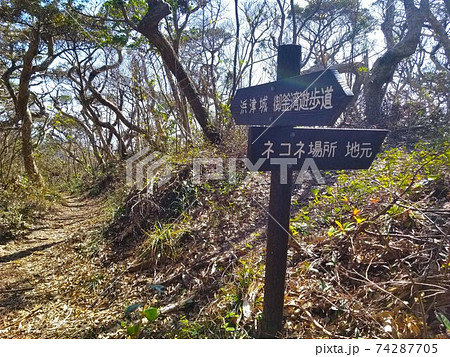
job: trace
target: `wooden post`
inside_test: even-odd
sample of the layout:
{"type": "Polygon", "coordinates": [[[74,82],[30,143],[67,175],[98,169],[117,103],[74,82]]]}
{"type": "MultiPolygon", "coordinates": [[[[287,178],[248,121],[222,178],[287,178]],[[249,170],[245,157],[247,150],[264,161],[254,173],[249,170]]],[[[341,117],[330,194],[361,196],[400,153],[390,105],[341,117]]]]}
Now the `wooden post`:
{"type": "MultiPolygon", "coordinates": [[[[285,174],[282,169],[271,172],[271,181],[268,224],[267,229],[266,261],[265,266],[265,279],[263,313],[260,336],[264,338],[275,338],[277,334],[281,331],[283,324],[283,313],[286,267],[287,261],[288,239],[292,183],[292,171],[287,169],[287,177],[281,177],[285,174]]],[[[297,45],[283,45],[278,48],[277,71],[277,80],[300,75],[301,47],[297,45]]]]}

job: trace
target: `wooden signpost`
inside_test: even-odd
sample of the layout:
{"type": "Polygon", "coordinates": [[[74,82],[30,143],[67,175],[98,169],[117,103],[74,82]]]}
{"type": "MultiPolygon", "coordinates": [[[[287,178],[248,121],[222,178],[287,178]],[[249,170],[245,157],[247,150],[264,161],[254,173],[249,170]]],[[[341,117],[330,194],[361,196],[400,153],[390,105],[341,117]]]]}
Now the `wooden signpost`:
{"type": "MultiPolygon", "coordinates": [[[[301,76],[296,76],[278,80],[278,81],[261,85],[239,89],[231,103],[231,111],[236,123],[240,125],[300,126],[328,126],[334,123],[353,97],[352,93],[345,83],[343,79],[335,69],[330,69],[301,76]]],[[[294,62],[287,65],[293,66],[294,62]]]]}
{"type": "Polygon", "coordinates": [[[300,76],[301,47],[296,45],[286,45],[278,47],[277,72],[277,81],[263,85],[239,89],[231,104],[231,112],[237,124],[249,125],[248,150],[248,158],[252,163],[254,171],[271,171],[271,183],[268,215],[263,316],[259,336],[273,338],[281,331],[283,322],[283,312],[292,182],[292,172],[301,168],[305,160],[313,160],[318,169],[334,170],[343,169],[366,169],[370,166],[387,134],[385,130],[346,129],[326,128],[293,128],[297,126],[328,126],[334,124],[353,96],[345,82],[335,70],[331,69],[300,76]]]}
{"type": "Polygon", "coordinates": [[[280,128],[253,127],[249,129],[248,150],[247,157],[253,165],[253,171],[270,171],[279,170],[281,165],[287,164],[291,170],[300,170],[306,158],[313,159],[319,170],[367,169],[368,169],[380,148],[387,134],[387,130],[348,129],[332,128],[290,128],[286,127],[280,128]]]}

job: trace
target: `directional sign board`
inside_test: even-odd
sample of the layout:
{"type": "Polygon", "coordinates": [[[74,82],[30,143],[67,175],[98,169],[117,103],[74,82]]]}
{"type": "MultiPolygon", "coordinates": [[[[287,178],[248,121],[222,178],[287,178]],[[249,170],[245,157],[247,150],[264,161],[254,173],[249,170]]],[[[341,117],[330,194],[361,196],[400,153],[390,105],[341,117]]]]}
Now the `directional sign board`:
{"type": "Polygon", "coordinates": [[[300,170],[306,159],[313,159],[319,170],[365,169],[369,168],[386,136],[389,131],[383,130],[351,129],[323,128],[275,128],[253,127],[249,129],[248,157],[252,165],[251,171],[271,171],[280,170],[281,165],[286,165],[294,170],[300,170]]]}
{"type": "Polygon", "coordinates": [[[261,85],[239,89],[231,103],[231,113],[237,125],[296,126],[328,126],[334,124],[354,95],[347,86],[343,77],[333,67],[321,71],[289,78],[261,85]]]}

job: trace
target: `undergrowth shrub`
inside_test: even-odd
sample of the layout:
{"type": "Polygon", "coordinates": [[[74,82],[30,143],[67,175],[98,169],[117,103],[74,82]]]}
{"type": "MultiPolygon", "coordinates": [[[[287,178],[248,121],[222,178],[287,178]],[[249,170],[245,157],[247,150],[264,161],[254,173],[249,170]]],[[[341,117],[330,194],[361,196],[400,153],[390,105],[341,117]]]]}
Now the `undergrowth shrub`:
{"type": "Polygon", "coordinates": [[[95,197],[104,194],[108,194],[119,186],[123,184],[125,175],[124,171],[125,171],[123,164],[115,162],[110,163],[93,168],[92,167],[86,168],[83,172],[72,175],[61,180],[53,186],[60,191],[65,192],[70,194],[81,195],[87,194],[88,197],[95,197]]]}
{"type": "MultiPolygon", "coordinates": [[[[450,316],[450,305],[445,297],[450,286],[448,275],[450,248],[448,237],[450,230],[445,214],[450,197],[450,145],[444,144],[437,147],[417,146],[415,151],[411,152],[398,148],[382,152],[369,170],[337,173],[337,182],[333,185],[313,189],[310,202],[301,207],[291,221],[291,231],[295,239],[309,247],[310,256],[298,253],[294,256],[298,277],[289,282],[292,295],[302,294],[303,298],[312,301],[320,301],[312,311],[311,317],[323,325],[323,321],[327,321],[327,331],[336,336],[366,336],[406,338],[443,334],[443,325],[439,323],[439,316],[450,316]],[[317,280],[319,289],[311,290],[303,285],[312,285],[317,280]],[[344,318],[347,324],[341,323],[344,318]]],[[[315,333],[302,330],[303,337],[315,333]]],[[[292,322],[293,329],[301,328],[292,322]]]]}
{"type": "Polygon", "coordinates": [[[365,170],[357,172],[338,172],[336,185],[312,189],[313,199],[308,207],[303,207],[293,221],[294,228],[305,228],[314,229],[320,226],[330,227],[329,236],[338,235],[346,231],[346,229],[353,230],[362,225],[366,225],[378,212],[383,210],[389,205],[385,212],[377,218],[390,213],[397,215],[407,210],[397,205],[403,200],[418,201],[432,192],[431,196],[427,198],[428,203],[436,203],[450,193],[449,187],[450,179],[450,146],[447,145],[438,149],[430,149],[420,148],[416,151],[409,153],[402,149],[392,149],[381,154],[370,170],[365,170]],[[312,222],[308,217],[311,210],[320,210],[321,215],[312,222]]]}
{"type": "Polygon", "coordinates": [[[169,262],[176,259],[180,253],[183,242],[189,238],[189,232],[182,229],[175,229],[169,224],[164,225],[160,222],[156,222],[152,230],[143,230],[145,237],[145,239],[140,249],[142,249],[141,258],[147,262],[151,266],[155,266],[159,263],[169,262]]]}
{"type": "Polygon", "coordinates": [[[34,186],[30,181],[20,175],[15,181],[10,184],[6,188],[0,186],[0,242],[4,242],[7,240],[12,239],[24,233],[33,220],[49,210],[54,202],[61,199],[60,194],[47,188],[42,188],[34,186]]]}

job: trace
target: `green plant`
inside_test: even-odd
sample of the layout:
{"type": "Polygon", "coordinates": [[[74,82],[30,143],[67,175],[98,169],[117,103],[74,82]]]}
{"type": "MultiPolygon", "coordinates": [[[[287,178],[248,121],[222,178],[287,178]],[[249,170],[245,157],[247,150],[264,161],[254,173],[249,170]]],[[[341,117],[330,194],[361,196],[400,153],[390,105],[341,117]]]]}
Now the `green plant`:
{"type": "Polygon", "coordinates": [[[443,324],[447,332],[450,333],[450,320],[443,314],[439,312],[436,312],[436,316],[440,323],[441,322],[443,324]]]}
{"type": "Polygon", "coordinates": [[[126,333],[128,337],[133,338],[139,338],[142,332],[146,331],[148,332],[152,326],[153,322],[158,318],[159,312],[157,308],[151,307],[147,307],[142,303],[136,303],[126,307],[124,311],[125,318],[129,321],[122,321],[121,324],[122,328],[124,328],[126,333]]]}
{"type": "MultiPolygon", "coordinates": [[[[238,338],[247,338],[252,327],[249,323],[254,312],[251,308],[261,305],[262,280],[264,267],[260,260],[256,261],[252,259],[244,260],[240,259],[239,265],[235,271],[233,283],[228,284],[221,289],[221,293],[226,306],[220,312],[218,318],[220,322],[220,329],[225,337],[238,338]]],[[[257,313],[254,314],[256,319],[257,313]]]]}
{"type": "Polygon", "coordinates": [[[146,230],[142,230],[146,238],[143,246],[144,248],[144,258],[151,261],[152,263],[156,265],[163,260],[172,260],[177,258],[181,245],[182,238],[190,233],[183,229],[173,229],[173,224],[163,224],[160,222],[156,222],[152,231],[146,230]]]}
{"type": "Polygon", "coordinates": [[[206,323],[201,324],[196,322],[189,321],[186,316],[182,316],[179,321],[180,328],[175,331],[174,336],[175,338],[188,339],[200,338],[205,335],[205,327],[206,323]]]}
{"type": "Polygon", "coordinates": [[[227,332],[235,332],[239,323],[241,316],[238,312],[230,311],[224,316],[223,321],[222,328],[227,332]]]}
{"type": "Polygon", "coordinates": [[[87,285],[90,289],[94,291],[96,290],[98,286],[105,278],[106,277],[102,274],[96,274],[98,275],[90,276],[87,281],[87,285]]]}

